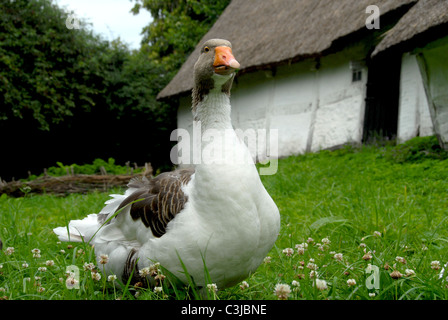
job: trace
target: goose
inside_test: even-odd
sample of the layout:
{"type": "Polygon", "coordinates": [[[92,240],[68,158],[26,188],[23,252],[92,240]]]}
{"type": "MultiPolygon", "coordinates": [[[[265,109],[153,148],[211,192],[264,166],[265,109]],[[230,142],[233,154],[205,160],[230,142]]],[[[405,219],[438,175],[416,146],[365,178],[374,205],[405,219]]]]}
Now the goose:
{"type": "Polygon", "coordinates": [[[215,135],[213,139],[202,139],[200,149],[204,151],[212,149],[217,152],[210,152],[208,161],[199,161],[191,166],[160,174],[152,179],[132,178],[124,195],[112,195],[98,214],[90,214],[82,220],[71,220],[67,226],[52,229],[61,241],[86,241],[93,245],[97,259],[102,255],[108,255],[108,262],[99,269],[122,278],[123,283],[142,280],[140,271],[157,262],[186,285],[188,274],[197,286],[203,288],[212,282],[219,290],[234,285],[245,279],[258,268],[276,241],[280,227],[280,216],[278,208],[264,187],[248,148],[238,137],[232,126],[231,117],[230,91],[235,74],[240,65],[233,55],[231,42],[221,39],[212,39],[203,43],[199,57],[194,66],[194,87],[192,91],[192,104],[193,122],[200,123],[203,138],[205,133],[211,131],[215,135]]]}

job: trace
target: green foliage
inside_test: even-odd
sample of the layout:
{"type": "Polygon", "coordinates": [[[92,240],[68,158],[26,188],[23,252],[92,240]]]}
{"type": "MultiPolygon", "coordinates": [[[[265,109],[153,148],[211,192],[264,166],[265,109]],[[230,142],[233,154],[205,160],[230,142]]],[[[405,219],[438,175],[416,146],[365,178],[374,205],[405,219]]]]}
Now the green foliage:
{"type": "Polygon", "coordinates": [[[109,158],[107,162],[102,159],[95,159],[92,164],[88,164],[80,165],[76,164],[66,165],[60,162],[57,162],[57,166],[53,166],[47,169],[47,174],[54,176],[62,176],[67,175],[67,172],[72,172],[72,169],[74,174],[101,174],[102,167],[109,174],[129,174],[131,169],[127,166],[123,166],[115,164],[115,159],[109,158]]]}
{"type": "Polygon", "coordinates": [[[15,117],[22,118],[35,118],[42,129],[48,130],[51,123],[58,123],[67,117],[72,116],[75,108],[87,109],[95,105],[93,97],[101,92],[94,84],[101,81],[97,70],[101,62],[91,57],[98,57],[103,50],[107,48],[107,44],[83,29],[79,30],[68,30],[65,25],[67,14],[48,0],[18,0],[16,1],[0,1],[0,103],[3,107],[0,111],[0,121],[15,117]]]}
{"type": "Polygon", "coordinates": [[[100,158],[112,157],[120,161],[150,161],[156,169],[169,170],[170,133],[176,126],[177,103],[156,101],[156,96],[170,81],[200,39],[231,0],[137,1],[133,10],[137,14],[140,9],[149,10],[154,16],[154,21],[144,29],[145,38],[140,49],[131,51],[117,39],[111,42],[105,41],[91,31],[84,20],[80,19],[80,29],[67,29],[66,24],[68,13],[49,0],[18,0],[14,1],[0,1],[0,109],[0,136],[20,130],[20,134],[13,134],[4,149],[13,148],[19,144],[23,147],[6,159],[0,176],[7,179],[24,177],[27,171],[35,171],[47,166],[56,160],[82,162],[100,158]],[[35,158],[31,164],[27,161],[35,151],[37,145],[41,145],[39,152],[43,157],[35,158]]]}
{"type": "Polygon", "coordinates": [[[155,97],[167,81],[160,81],[161,67],[152,62],[146,50],[132,52],[118,40],[108,42],[93,34],[82,20],[80,29],[67,29],[65,22],[68,14],[48,0],[38,0],[28,1],[20,0],[7,3],[4,1],[0,3],[0,81],[4,83],[0,88],[0,99],[5,108],[0,109],[0,119],[4,120],[16,117],[22,119],[28,117],[36,119],[42,129],[49,130],[52,123],[58,123],[74,116],[81,117],[87,112],[106,105],[118,120],[126,113],[130,113],[137,117],[144,115],[148,118],[154,117],[154,113],[166,120],[159,111],[160,103],[155,102],[155,97]]]}
{"type": "Polygon", "coordinates": [[[0,84],[0,102],[4,107],[0,112],[0,120],[15,118],[35,118],[42,129],[49,130],[52,123],[58,123],[77,114],[90,110],[99,104],[106,104],[118,119],[125,113],[134,113],[135,118],[143,115],[154,120],[160,125],[166,121],[167,106],[155,100],[157,93],[163,89],[201,38],[226,6],[230,0],[211,1],[207,0],[197,1],[138,1],[132,10],[137,14],[141,8],[149,9],[155,20],[143,30],[145,37],[141,49],[132,52],[118,40],[107,42],[91,32],[84,21],[80,20],[80,29],[68,29],[66,25],[67,13],[49,0],[0,1],[0,84]]]}
{"type": "MultiPolygon", "coordinates": [[[[110,158],[106,161],[102,159],[96,159],[90,164],[75,164],[65,165],[61,162],[57,161],[56,166],[52,166],[45,170],[47,174],[54,177],[65,176],[69,174],[79,174],[94,175],[103,174],[103,168],[107,174],[116,175],[122,175],[131,174],[131,169],[134,174],[143,172],[142,168],[134,166],[132,170],[129,165],[124,166],[116,164],[114,158],[110,158]]],[[[29,181],[43,176],[45,173],[42,173],[38,175],[31,175],[26,179],[21,179],[24,181],[29,181]]]]}
{"type": "Polygon", "coordinates": [[[152,23],[143,29],[144,39],[142,48],[148,49],[151,59],[162,66],[166,73],[168,79],[171,79],[195,47],[197,43],[202,37],[211,27],[218,18],[221,13],[231,1],[229,0],[171,0],[167,1],[151,0],[137,0],[132,12],[136,14],[143,8],[149,11],[154,19],[152,23]]]}
{"type": "Polygon", "coordinates": [[[448,152],[441,148],[438,140],[436,136],[430,136],[428,137],[417,137],[409,140],[402,144],[400,144],[395,147],[388,150],[385,155],[388,160],[394,161],[398,163],[411,162],[419,162],[430,159],[439,159],[441,160],[448,159],[448,152]]]}

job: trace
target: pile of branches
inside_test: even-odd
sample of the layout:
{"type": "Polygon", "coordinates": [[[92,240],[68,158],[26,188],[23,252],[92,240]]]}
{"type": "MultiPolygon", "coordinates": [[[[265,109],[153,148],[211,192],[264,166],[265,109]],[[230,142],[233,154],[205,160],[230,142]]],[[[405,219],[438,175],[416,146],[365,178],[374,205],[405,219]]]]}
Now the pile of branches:
{"type": "Polygon", "coordinates": [[[142,174],[110,175],[102,171],[102,174],[95,175],[77,174],[72,174],[57,177],[53,176],[45,175],[31,181],[15,181],[7,182],[0,180],[0,195],[4,193],[14,197],[22,197],[29,193],[38,193],[36,194],[49,193],[59,195],[66,195],[72,193],[87,193],[95,190],[100,191],[106,191],[116,187],[125,187],[129,182],[131,178],[144,175],[148,178],[152,177],[153,170],[149,163],[145,165],[145,170],[142,174]]]}

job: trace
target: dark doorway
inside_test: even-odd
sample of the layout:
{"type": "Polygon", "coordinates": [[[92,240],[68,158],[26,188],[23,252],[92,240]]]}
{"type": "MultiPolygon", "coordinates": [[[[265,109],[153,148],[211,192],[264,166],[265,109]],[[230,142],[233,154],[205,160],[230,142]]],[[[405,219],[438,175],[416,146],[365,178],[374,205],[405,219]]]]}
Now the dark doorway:
{"type": "Polygon", "coordinates": [[[380,141],[386,141],[395,139],[397,135],[398,122],[399,88],[401,64],[401,56],[397,55],[376,57],[368,61],[368,75],[366,93],[366,103],[363,134],[363,143],[376,143],[380,141]]]}

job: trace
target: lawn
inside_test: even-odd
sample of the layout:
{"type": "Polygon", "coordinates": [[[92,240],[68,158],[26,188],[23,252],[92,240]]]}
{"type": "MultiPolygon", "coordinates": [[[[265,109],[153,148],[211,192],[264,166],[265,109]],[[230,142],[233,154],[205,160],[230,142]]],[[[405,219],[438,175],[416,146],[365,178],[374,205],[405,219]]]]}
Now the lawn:
{"type": "MultiPolygon", "coordinates": [[[[211,297],[218,299],[237,299],[364,300],[421,300],[448,299],[447,274],[440,277],[442,267],[448,260],[448,155],[439,149],[435,137],[413,139],[407,144],[395,146],[348,147],[334,151],[326,151],[280,159],[277,174],[261,177],[264,185],[279,207],[281,215],[281,230],[276,244],[258,270],[244,282],[229,289],[216,291],[211,297]]],[[[158,291],[124,285],[120,286],[88,268],[88,263],[95,262],[92,248],[84,243],[60,243],[51,230],[71,219],[81,218],[90,213],[99,211],[108,197],[107,193],[94,192],[87,195],[72,194],[65,197],[29,194],[21,198],[0,196],[0,237],[3,241],[3,248],[0,254],[0,299],[18,300],[43,299],[124,299],[188,299],[194,297],[194,291],[169,287],[167,280],[158,291]],[[66,268],[77,268],[79,283],[77,288],[71,288],[67,283],[66,268]]]]}

